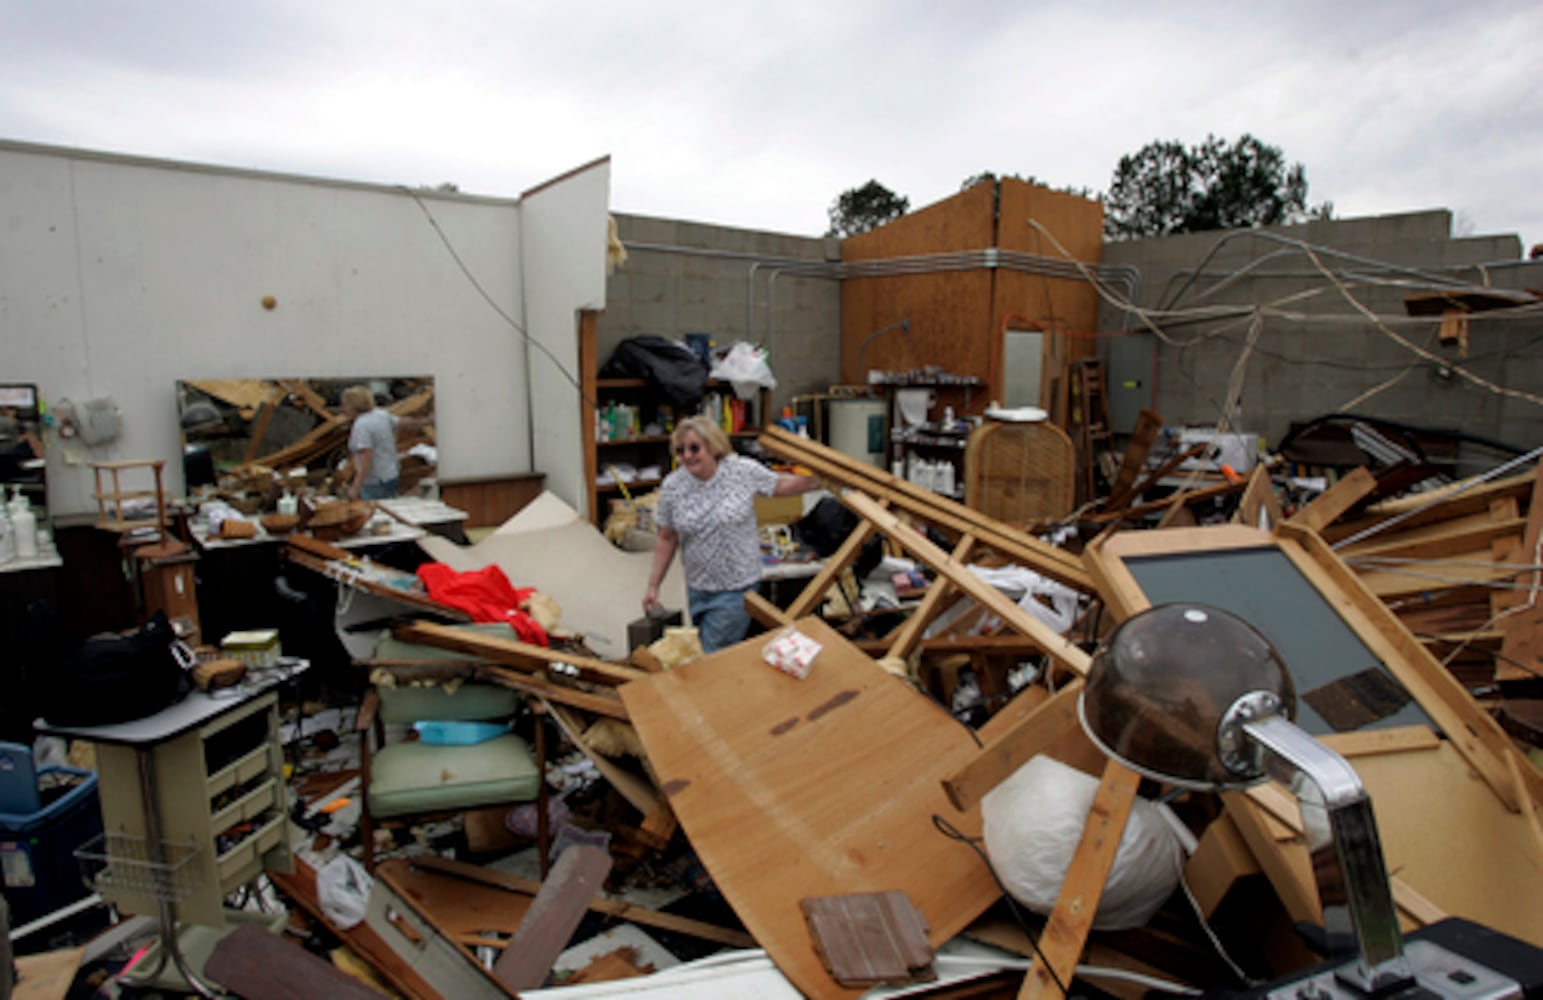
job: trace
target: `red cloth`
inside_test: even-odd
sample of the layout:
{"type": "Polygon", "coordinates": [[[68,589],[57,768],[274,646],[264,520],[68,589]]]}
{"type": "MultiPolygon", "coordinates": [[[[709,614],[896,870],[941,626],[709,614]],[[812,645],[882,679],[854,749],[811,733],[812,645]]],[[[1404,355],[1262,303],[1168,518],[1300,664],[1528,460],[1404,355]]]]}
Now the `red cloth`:
{"type": "Polygon", "coordinates": [[[519,606],[535,592],[535,588],[515,588],[500,567],[492,564],[476,571],[459,572],[442,563],[434,562],[418,566],[417,573],[433,600],[466,612],[477,622],[506,622],[513,627],[521,641],[549,647],[549,639],[542,626],[519,606]]]}

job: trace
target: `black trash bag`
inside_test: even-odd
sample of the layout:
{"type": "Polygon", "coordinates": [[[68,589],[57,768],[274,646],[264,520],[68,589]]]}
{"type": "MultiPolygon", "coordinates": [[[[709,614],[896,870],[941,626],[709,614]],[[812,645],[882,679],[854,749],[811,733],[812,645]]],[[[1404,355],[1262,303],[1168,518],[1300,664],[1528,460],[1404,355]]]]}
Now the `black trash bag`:
{"type": "Polygon", "coordinates": [[[600,378],[644,378],[651,382],[676,411],[694,411],[705,394],[709,368],[695,353],[681,343],[657,335],[642,335],[629,338],[620,343],[598,373],[600,378]]]}
{"type": "Polygon", "coordinates": [[[75,645],[47,641],[50,635],[58,636],[51,609],[39,602],[29,610],[48,651],[38,702],[44,719],[50,724],[68,726],[95,726],[115,724],[147,717],[182,700],[193,687],[190,650],[178,639],[164,611],[156,611],[144,625],[126,634],[91,637],[75,645]]]}
{"type": "MultiPolygon", "coordinates": [[[[822,558],[828,558],[836,552],[861,522],[859,517],[833,497],[827,496],[820,499],[811,510],[790,527],[796,541],[812,549],[822,558]]],[[[876,535],[866,542],[853,566],[854,575],[861,582],[882,560],[882,539],[876,535]]]]}

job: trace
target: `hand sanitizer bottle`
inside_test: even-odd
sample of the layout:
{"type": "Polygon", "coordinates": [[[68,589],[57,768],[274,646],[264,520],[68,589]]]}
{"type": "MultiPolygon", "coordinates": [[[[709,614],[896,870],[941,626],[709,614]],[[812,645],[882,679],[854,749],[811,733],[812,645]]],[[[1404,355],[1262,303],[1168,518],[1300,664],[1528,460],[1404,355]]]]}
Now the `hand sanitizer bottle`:
{"type": "Polygon", "coordinates": [[[15,552],[17,558],[34,558],[38,555],[36,528],[36,518],[30,509],[30,505],[26,497],[22,495],[20,486],[16,484],[10,506],[10,518],[14,534],[15,552]]]}

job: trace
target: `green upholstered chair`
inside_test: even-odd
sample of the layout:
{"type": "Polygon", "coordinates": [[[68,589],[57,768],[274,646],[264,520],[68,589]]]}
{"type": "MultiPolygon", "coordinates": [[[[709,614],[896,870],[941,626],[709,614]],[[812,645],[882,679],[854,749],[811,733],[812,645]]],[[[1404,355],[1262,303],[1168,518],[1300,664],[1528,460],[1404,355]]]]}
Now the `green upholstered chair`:
{"type": "MultiPolygon", "coordinates": [[[[479,743],[464,745],[432,745],[411,737],[386,744],[387,726],[408,726],[420,721],[497,722],[514,718],[524,698],[518,692],[492,684],[466,683],[422,686],[400,683],[412,670],[394,669],[398,684],[372,686],[362,702],[356,726],[360,735],[363,861],[368,869],[374,866],[374,824],[384,819],[534,801],[538,803],[538,839],[543,860],[547,852],[545,741],[540,717],[536,719],[534,751],[520,736],[511,731],[479,743]]],[[[443,652],[386,639],[377,650],[378,657],[399,662],[445,659],[443,652]]]]}

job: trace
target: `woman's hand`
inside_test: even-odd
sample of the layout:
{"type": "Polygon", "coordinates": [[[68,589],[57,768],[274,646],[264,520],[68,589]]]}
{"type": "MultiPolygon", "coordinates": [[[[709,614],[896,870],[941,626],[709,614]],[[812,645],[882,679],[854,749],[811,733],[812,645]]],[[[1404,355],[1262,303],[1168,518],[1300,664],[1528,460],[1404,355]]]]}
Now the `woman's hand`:
{"type": "Polygon", "coordinates": [[[642,603],[645,614],[652,614],[662,611],[663,607],[658,598],[658,586],[655,584],[650,584],[645,593],[642,603]]]}

